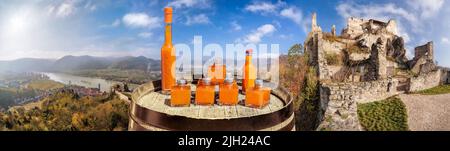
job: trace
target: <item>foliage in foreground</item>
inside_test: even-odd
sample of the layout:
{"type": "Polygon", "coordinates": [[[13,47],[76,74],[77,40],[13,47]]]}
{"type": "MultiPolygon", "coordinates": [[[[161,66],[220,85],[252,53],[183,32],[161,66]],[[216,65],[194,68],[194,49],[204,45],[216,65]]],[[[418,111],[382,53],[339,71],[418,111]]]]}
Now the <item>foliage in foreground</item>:
{"type": "Polygon", "coordinates": [[[100,131],[123,130],[127,130],[128,120],[127,111],[128,113],[128,104],[114,96],[108,95],[97,97],[84,97],[80,98],[75,94],[64,92],[66,93],[59,93],[54,96],[49,97],[43,100],[41,109],[37,107],[30,110],[25,110],[23,107],[15,108],[4,113],[0,113],[0,130],[29,131],[100,131]]]}
{"type": "Polygon", "coordinates": [[[399,98],[393,97],[382,101],[372,102],[373,103],[358,104],[358,117],[361,124],[366,130],[371,131],[405,131],[409,130],[407,122],[407,113],[406,108],[403,102],[399,98]]]}
{"type": "Polygon", "coordinates": [[[308,54],[302,54],[303,46],[299,44],[296,44],[289,49],[288,55],[280,59],[280,79],[281,85],[289,90],[293,96],[294,100],[294,105],[296,125],[297,130],[314,130],[317,124],[318,104],[318,80],[315,69],[308,65],[308,54]]]}
{"type": "Polygon", "coordinates": [[[418,94],[427,95],[432,95],[445,94],[450,93],[450,85],[442,85],[429,89],[424,90],[416,92],[414,93],[418,94]]]}

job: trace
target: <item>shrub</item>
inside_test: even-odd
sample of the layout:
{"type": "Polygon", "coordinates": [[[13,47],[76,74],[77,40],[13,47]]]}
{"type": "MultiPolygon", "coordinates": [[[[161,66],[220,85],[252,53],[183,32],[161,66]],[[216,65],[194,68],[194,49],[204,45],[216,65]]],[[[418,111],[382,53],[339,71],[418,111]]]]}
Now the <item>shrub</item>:
{"type": "Polygon", "coordinates": [[[297,105],[299,109],[296,113],[297,117],[296,118],[296,124],[297,130],[313,130],[316,128],[318,119],[317,119],[319,112],[319,97],[318,78],[316,74],[316,71],[314,67],[308,67],[308,68],[300,95],[297,105]]]}
{"type": "Polygon", "coordinates": [[[330,34],[324,34],[323,37],[323,39],[328,41],[331,42],[342,42],[341,38],[337,36],[330,34]]]}
{"type": "Polygon", "coordinates": [[[347,49],[346,49],[349,54],[354,53],[369,53],[367,50],[363,49],[360,47],[354,44],[350,44],[352,45],[347,45],[347,49]]]}
{"type": "Polygon", "coordinates": [[[342,55],[339,53],[340,54],[336,53],[332,53],[334,52],[329,53],[325,52],[325,58],[327,62],[328,65],[342,65],[343,63],[342,55]]]}

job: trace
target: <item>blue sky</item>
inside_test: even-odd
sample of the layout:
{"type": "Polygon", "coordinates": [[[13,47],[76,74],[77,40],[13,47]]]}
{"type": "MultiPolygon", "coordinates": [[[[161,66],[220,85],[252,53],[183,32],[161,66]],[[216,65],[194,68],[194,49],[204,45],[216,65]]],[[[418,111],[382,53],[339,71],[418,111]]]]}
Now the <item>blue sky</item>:
{"type": "Polygon", "coordinates": [[[182,43],[191,44],[194,36],[199,35],[203,36],[203,44],[216,43],[223,45],[236,42],[253,43],[280,44],[281,53],[286,53],[287,49],[294,44],[303,42],[310,27],[311,14],[316,11],[318,15],[318,23],[324,31],[329,31],[334,23],[339,31],[346,26],[346,18],[351,16],[383,20],[396,19],[399,23],[400,34],[406,39],[409,58],[413,53],[413,48],[418,45],[424,44],[428,41],[434,41],[436,58],[440,65],[450,66],[449,52],[450,40],[450,2],[443,0],[423,0],[395,1],[379,0],[375,1],[363,0],[339,0],[335,1],[327,0],[251,0],[247,1],[239,0],[52,0],[1,0],[0,5],[0,60],[9,60],[26,57],[41,58],[57,58],[68,55],[119,56],[137,56],[141,55],[157,59],[163,39],[163,7],[168,6],[174,7],[174,20],[173,29],[174,43],[182,43]]]}

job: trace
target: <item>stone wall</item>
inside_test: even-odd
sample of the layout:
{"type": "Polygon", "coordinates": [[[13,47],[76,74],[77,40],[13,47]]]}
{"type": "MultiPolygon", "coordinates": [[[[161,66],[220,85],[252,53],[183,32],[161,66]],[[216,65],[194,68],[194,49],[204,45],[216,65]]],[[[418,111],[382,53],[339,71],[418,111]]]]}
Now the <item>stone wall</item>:
{"type": "Polygon", "coordinates": [[[418,77],[414,77],[410,78],[410,86],[409,91],[412,92],[419,91],[431,88],[438,86],[443,83],[443,81],[441,77],[443,74],[442,70],[440,69],[438,69],[438,70],[430,72],[426,74],[419,75],[418,77]]]}
{"type": "Polygon", "coordinates": [[[433,42],[428,42],[427,44],[420,46],[416,47],[415,49],[415,53],[414,60],[419,59],[421,57],[426,56],[426,59],[429,60],[433,60],[434,56],[433,47],[433,42]]]}
{"type": "Polygon", "coordinates": [[[442,84],[450,84],[450,70],[446,69],[444,69],[443,71],[442,69],[442,73],[441,80],[442,84]]]}
{"type": "Polygon", "coordinates": [[[121,92],[117,91],[114,91],[114,93],[118,96],[120,100],[127,101],[125,102],[130,103],[131,98],[130,98],[121,92]]]}
{"type": "Polygon", "coordinates": [[[323,114],[319,114],[319,119],[323,119],[319,126],[317,130],[361,130],[357,114],[357,103],[366,103],[385,99],[398,94],[401,93],[396,90],[398,84],[398,80],[392,79],[394,80],[385,80],[366,82],[340,83],[322,83],[320,90],[320,108],[323,114]]]}

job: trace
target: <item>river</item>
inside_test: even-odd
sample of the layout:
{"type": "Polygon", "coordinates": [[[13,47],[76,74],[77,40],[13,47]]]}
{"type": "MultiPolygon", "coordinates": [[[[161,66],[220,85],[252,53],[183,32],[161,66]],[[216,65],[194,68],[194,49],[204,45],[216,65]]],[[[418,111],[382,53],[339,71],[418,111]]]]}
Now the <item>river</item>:
{"type": "Polygon", "coordinates": [[[59,82],[68,85],[75,85],[82,86],[90,88],[98,88],[100,83],[100,90],[106,92],[110,92],[111,88],[111,86],[115,84],[121,82],[112,81],[98,78],[86,77],[78,76],[62,73],[49,73],[45,72],[41,74],[43,74],[49,77],[50,79],[51,80],[59,82]]]}

